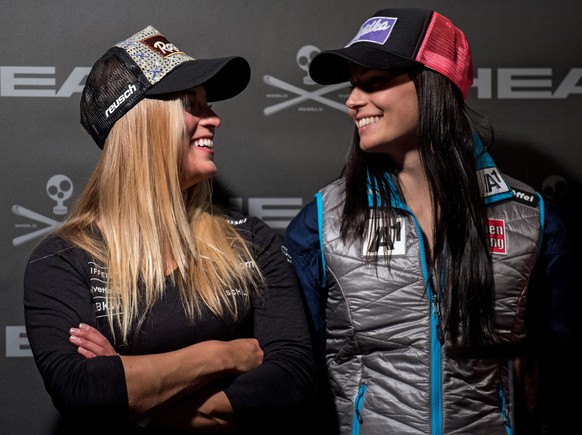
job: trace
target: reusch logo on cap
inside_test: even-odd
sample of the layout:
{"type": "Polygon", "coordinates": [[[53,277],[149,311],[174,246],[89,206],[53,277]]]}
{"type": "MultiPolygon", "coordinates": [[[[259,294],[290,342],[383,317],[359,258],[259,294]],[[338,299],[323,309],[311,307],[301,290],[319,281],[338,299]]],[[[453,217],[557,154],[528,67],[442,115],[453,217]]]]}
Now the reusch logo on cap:
{"type": "Polygon", "coordinates": [[[163,57],[165,57],[176,54],[183,53],[175,45],[171,43],[161,34],[157,34],[144,39],[141,42],[146,45],[154,51],[158,53],[163,57]]]}
{"type": "Polygon", "coordinates": [[[105,112],[105,118],[107,118],[112,114],[127,100],[138,90],[135,84],[129,84],[126,90],[109,106],[105,112]]]}
{"type": "Polygon", "coordinates": [[[387,40],[391,33],[398,18],[394,17],[372,17],[365,22],[360,28],[356,36],[345,46],[348,47],[356,42],[369,42],[383,45],[387,40]]]}

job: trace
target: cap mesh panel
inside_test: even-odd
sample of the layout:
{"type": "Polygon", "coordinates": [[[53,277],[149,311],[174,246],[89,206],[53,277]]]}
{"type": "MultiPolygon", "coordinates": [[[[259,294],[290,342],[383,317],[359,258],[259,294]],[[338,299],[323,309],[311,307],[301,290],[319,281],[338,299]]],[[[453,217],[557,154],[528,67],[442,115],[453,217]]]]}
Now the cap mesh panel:
{"type": "Polygon", "coordinates": [[[467,41],[462,31],[457,28],[445,17],[435,12],[432,19],[421,47],[417,56],[417,60],[432,69],[444,75],[452,81],[461,91],[465,98],[473,81],[473,69],[471,52],[467,41]]]}
{"type": "Polygon", "coordinates": [[[123,53],[119,50],[108,50],[104,56],[98,60],[87,78],[84,90],[81,99],[81,123],[101,148],[113,124],[142,98],[144,90],[139,81],[139,72],[132,71],[131,63],[123,59],[123,53]],[[117,106],[112,106],[118,101],[117,106]],[[124,101],[119,101],[120,97],[124,101]]]}

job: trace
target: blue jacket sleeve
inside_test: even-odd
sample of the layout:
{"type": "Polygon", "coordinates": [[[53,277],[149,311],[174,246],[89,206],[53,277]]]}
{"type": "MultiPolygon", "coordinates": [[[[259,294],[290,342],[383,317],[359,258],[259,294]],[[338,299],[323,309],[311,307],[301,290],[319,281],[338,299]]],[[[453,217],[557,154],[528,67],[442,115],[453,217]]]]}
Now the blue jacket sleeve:
{"type": "Polygon", "coordinates": [[[541,280],[546,289],[545,301],[549,304],[547,308],[548,323],[547,338],[550,342],[560,346],[567,346],[572,344],[574,339],[574,310],[576,305],[574,301],[574,294],[573,255],[572,248],[565,223],[557,205],[547,202],[545,206],[545,221],[541,254],[536,266],[543,276],[541,280]]]}
{"type": "Polygon", "coordinates": [[[287,227],[284,243],[286,249],[301,284],[312,328],[315,336],[316,344],[323,350],[325,339],[325,300],[327,296],[325,269],[322,255],[318,211],[317,202],[314,200],[303,208],[287,227]]]}

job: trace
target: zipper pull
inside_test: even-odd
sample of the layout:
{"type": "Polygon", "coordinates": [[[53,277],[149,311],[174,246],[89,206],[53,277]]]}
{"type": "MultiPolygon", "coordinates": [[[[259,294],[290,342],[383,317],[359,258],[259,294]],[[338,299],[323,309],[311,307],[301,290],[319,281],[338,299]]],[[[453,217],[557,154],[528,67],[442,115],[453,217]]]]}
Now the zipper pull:
{"type": "Polygon", "coordinates": [[[436,328],[437,338],[442,347],[444,344],[444,335],[442,327],[442,317],[437,297],[435,292],[433,288],[433,293],[432,297],[433,303],[433,311],[437,321],[436,328]]]}

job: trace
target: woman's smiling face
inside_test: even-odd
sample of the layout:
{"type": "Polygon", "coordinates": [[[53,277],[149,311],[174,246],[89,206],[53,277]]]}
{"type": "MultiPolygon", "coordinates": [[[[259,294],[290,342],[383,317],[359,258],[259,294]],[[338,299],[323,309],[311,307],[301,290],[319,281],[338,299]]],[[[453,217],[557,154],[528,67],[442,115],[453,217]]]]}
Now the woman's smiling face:
{"type": "Polygon", "coordinates": [[[400,73],[396,76],[388,70],[369,69],[356,65],[350,65],[350,81],[352,85],[352,90],[346,102],[350,115],[356,124],[360,138],[360,148],[365,152],[392,154],[401,152],[416,147],[417,130],[419,118],[417,92],[412,78],[407,74],[400,73]]]}
{"type": "Polygon", "coordinates": [[[186,137],[182,149],[182,167],[180,173],[180,183],[182,191],[204,180],[214,177],[217,172],[217,168],[214,162],[214,145],[213,141],[216,128],[220,126],[221,120],[208,104],[205,90],[201,85],[186,93],[189,103],[189,108],[184,111],[185,122],[186,126],[186,137]]]}

